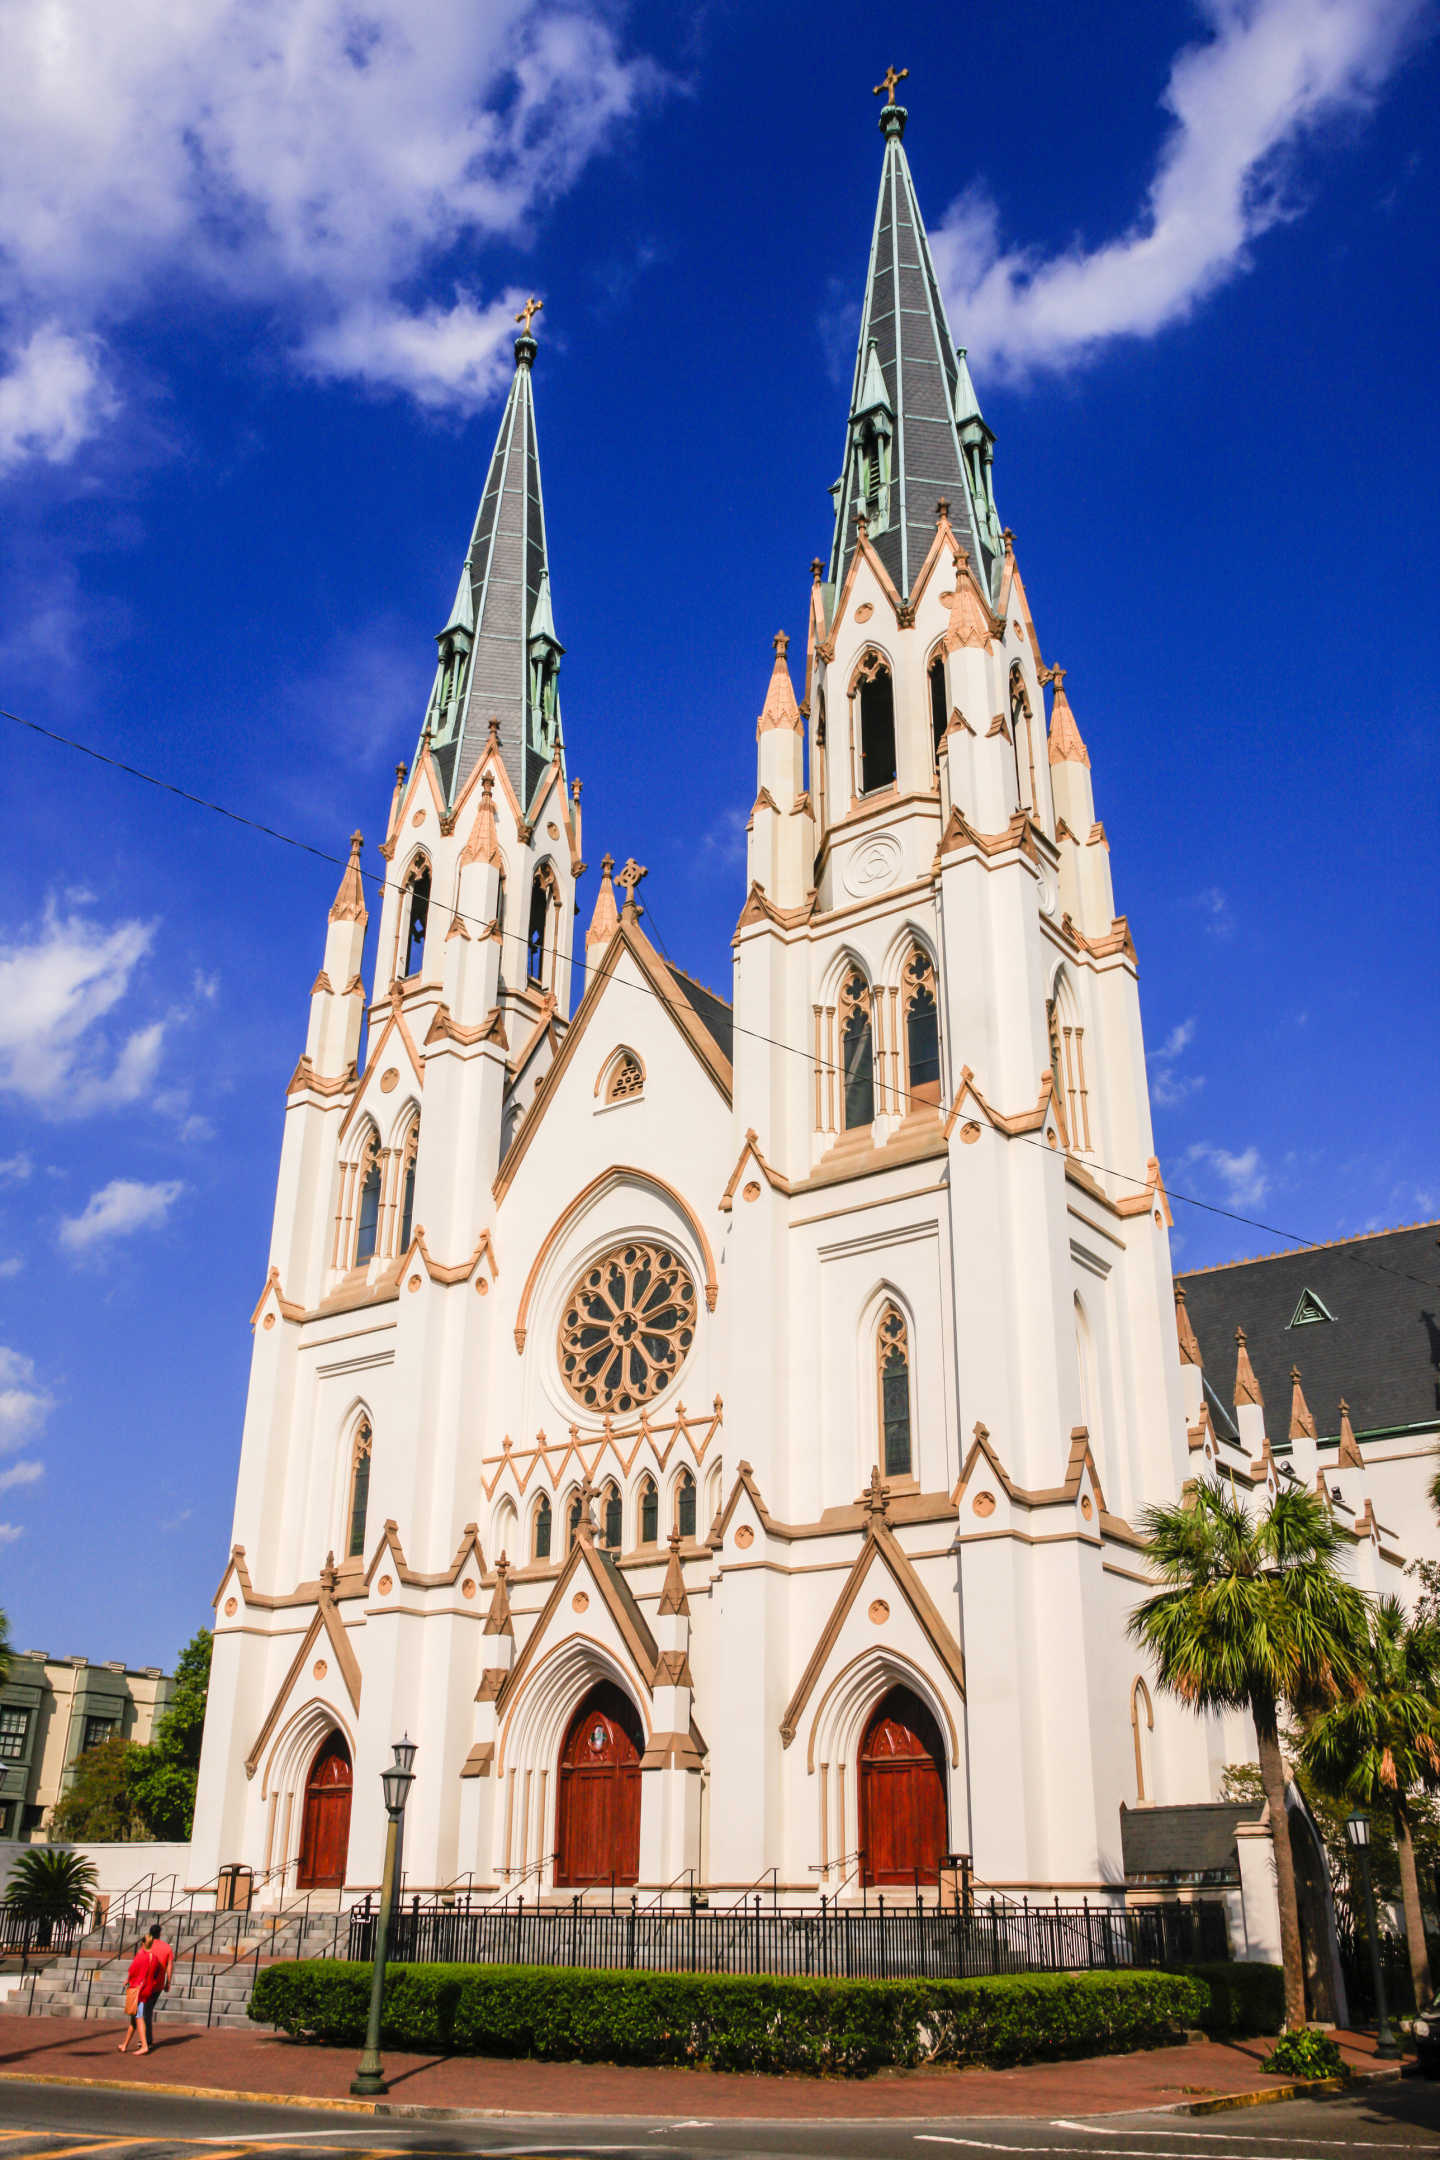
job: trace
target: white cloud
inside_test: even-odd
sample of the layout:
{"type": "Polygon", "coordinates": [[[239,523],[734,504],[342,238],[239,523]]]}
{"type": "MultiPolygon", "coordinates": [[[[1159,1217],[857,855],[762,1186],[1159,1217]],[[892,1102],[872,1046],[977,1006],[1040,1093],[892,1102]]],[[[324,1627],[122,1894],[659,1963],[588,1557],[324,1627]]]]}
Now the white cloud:
{"type": "Polygon", "coordinates": [[[121,921],[108,931],[73,908],[64,914],[51,902],[38,928],[0,938],[0,1089],[55,1118],[83,1116],[138,1100],[152,1084],[158,1067],[165,1023],[147,1024],[114,1042],[104,1022],[127,995],[134,972],[150,948],[155,926],[135,920],[121,921]]]}
{"type": "Polygon", "coordinates": [[[0,1545],[8,1545],[19,1539],[24,1534],[21,1526],[6,1522],[0,1521],[0,1545]]]}
{"type": "Polygon", "coordinates": [[[1149,1055],[1151,1097],[1161,1107],[1175,1107],[1205,1085],[1204,1075],[1182,1073],[1176,1064],[1194,1037],[1197,1021],[1192,1017],[1177,1024],[1159,1047],[1149,1055]]]}
{"type": "Polygon", "coordinates": [[[1200,914],[1204,928],[1208,934],[1222,940],[1227,940],[1234,935],[1236,926],[1228,895],[1219,886],[1210,886],[1192,896],[1190,903],[1200,914]]]}
{"type": "Polygon", "coordinates": [[[0,1182],[22,1182],[28,1180],[33,1170],[33,1161],[27,1152],[21,1151],[13,1156],[0,1160],[0,1182]]]}
{"type": "Polygon", "coordinates": [[[0,1261],[0,1279],[9,1279],[18,1275],[24,1266],[23,1259],[18,1255],[9,1255],[0,1261]]]}
{"type": "Polygon", "coordinates": [[[44,1476],[45,1468],[43,1462],[33,1459],[23,1459],[0,1471],[0,1492],[19,1487],[25,1487],[37,1482],[44,1476]]]}
{"type": "Polygon", "coordinates": [[[1077,365],[1116,336],[1150,336],[1188,316],[1209,293],[1248,267],[1250,244],[1275,224],[1299,214],[1297,196],[1287,185],[1287,160],[1321,122],[1368,108],[1396,67],[1427,8],[1426,0],[1199,0],[1212,36],[1176,54],[1162,101],[1172,120],[1143,205],[1128,231],[1089,249],[1078,239],[1056,256],[1002,244],[997,210],[983,190],[972,190],[952,206],[931,237],[956,326],[987,363],[1012,374],[1077,365]]]}
{"type": "Polygon", "coordinates": [[[185,1189],[181,1181],[160,1181],[148,1184],[138,1180],[116,1178],[92,1194],[80,1216],[63,1218],[59,1232],[61,1244],[72,1253],[84,1255],[104,1240],[130,1235],[138,1230],[163,1224],[172,1205],[185,1189]]]}
{"type": "Polygon", "coordinates": [[[10,1453],[43,1428],[53,1407],[53,1398],[38,1381],[33,1359],[9,1347],[0,1344],[0,1454],[10,1453]]]}
{"type": "Polygon", "coordinates": [[[96,10],[84,0],[13,0],[7,18],[7,64],[0,82],[0,251],[11,332],[68,339],[68,393],[46,371],[56,409],[18,438],[54,458],[79,441],[85,399],[101,396],[94,334],[182,291],[270,310],[301,369],[410,392],[423,403],[469,409],[490,395],[505,360],[516,296],[458,297],[450,308],[416,305],[415,286],[461,245],[528,238],[538,208],[566,188],[663,79],[650,60],[624,58],[605,0],[369,0],[362,10],[347,0],[132,0],[123,10],[96,10]]]}
{"type": "Polygon", "coordinates": [[[68,334],[52,321],[34,328],[25,343],[11,349],[7,371],[0,374],[0,474],[30,457],[57,464],[67,462],[116,410],[116,398],[103,378],[96,339],[68,334]]]}
{"type": "Polygon", "coordinates": [[[1253,1144],[1241,1151],[1234,1152],[1210,1143],[1196,1143],[1187,1152],[1183,1160],[1189,1166],[1205,1166],[1221,1181],[1225,1201],[1234,1208],[1241,1209],[1258,1205],[1269,1190],[1270,1176],[1263,1164],[1258,1148],[1253,1144]]]}

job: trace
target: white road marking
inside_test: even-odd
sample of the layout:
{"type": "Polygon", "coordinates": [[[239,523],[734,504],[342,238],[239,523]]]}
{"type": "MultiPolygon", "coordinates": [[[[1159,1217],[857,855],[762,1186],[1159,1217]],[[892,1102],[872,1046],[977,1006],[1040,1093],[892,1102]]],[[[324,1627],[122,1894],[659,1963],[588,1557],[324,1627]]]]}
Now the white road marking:
{"type": "MultiPolygon", "coordinates": [[[[1296,2133],[1283,2137],[1262,2133],[1244,2133],[1245,2143],[1273,2143],[1336,2146],[1349,2150],[1378,2149],[1395,2150],[1393,2141],[1365,2141],[1349,2138],[1337,2139],[1313,2137],[1296,2133]]],[[[1178,2137],[1215,2139],[1236,2138],[1240,2132],[1178,2128],[1143,2128],[1128,2125],[1122,2134],[1158,2137],[1178,2137]]],[[[1055,2118],[1049,2127],[1098,2135],[1114,2135],[1113,2126],[1104,2123],[1073,2121],[1055,2118]]]]}

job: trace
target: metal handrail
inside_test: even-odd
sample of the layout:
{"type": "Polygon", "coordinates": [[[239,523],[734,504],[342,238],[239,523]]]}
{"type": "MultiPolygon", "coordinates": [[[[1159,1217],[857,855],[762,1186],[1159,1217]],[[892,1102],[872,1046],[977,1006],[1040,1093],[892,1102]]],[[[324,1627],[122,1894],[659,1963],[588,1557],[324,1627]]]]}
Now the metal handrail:
{"type": "Polygon", "coordinates": [[[538,1879],[546,1867],[558,1857],[557,1851],[540,1856],[523,1871],[516,1880],[509,1883],[498,1901],[493,1901],[485,1910],[507,1910],[511,1897],[522,1893],[526,1882],[533,1874],[538,1879]]]}
{"type": "Polygon", "coordinates": [[[694,1888],[695,1868],[692,1866],[681,1869],[671,1881],[658,1890],[653,1898],[638,1909],[641,1913],[649,1912],[658,1908],[663,1909],[663,1900],[682,1879],[689,1878],[690,1886],[690,1895],[693,1899],[695,1893],[694,1888]]]}
{"type": "Polygon", "coordinates": [[[778,1867],[773,1866],[763,1870],[740,1894],[733,1905],[720,1908],[722,1914],[734,1913],[745,1910],[750,1897],[759,1890],[767,1877],[771,1878],[772,1909],[778,1909],[778,1867]]]}

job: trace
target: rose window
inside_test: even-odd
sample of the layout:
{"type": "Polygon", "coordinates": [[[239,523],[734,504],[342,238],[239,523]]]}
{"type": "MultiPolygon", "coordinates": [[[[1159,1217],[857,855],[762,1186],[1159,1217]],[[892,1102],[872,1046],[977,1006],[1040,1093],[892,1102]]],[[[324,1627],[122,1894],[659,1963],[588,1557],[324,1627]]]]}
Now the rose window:
{"type": "Polygon", "coordinates": [[[683,1362],[693,1340],[697,1305],[695,1285],[685,1264],[674,1251],[660,1244],[629,1242],[594,1263],[573,1288],[562,1309],[558,1337],[560,1368],[568,1392],[588,1410],[628,1412],[662,1395],[683,1362]]]}

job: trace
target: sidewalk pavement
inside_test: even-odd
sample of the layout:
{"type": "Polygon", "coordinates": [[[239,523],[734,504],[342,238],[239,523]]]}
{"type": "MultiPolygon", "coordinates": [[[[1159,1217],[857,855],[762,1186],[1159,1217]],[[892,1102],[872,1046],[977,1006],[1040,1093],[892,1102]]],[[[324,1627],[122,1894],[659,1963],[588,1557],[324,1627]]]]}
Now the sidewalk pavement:
{"type": "MultiPolygon", "coordinates": [[[[890,2072],[855,2080],[469,2057],[439,2058],[386,2052],[390,2108],[522,2115],[673,2118],[692,2115],[731,2119],[879,2119],[1083,2115],[1190,2106],[1224,2096],[1293,2090],[1292,2082],[1259,2069],[1273,2041],[1228,2042],[1204,2041],[1126,2055],[1013,2068],[890,2072]]],[[[320,2106],[348,2102],[359,2050],[303,2045],[261,2031],[211,2030],[158,2020],[155,2051],[143,2058],[116,2053],[124,2023],[0,2015],[0,2077],[147,2087],[320,2106]]],[[[1373,2038],[1367,2034],[1336,2034],[1356,2073],[1376,2072],[1373,2038]]]]}

